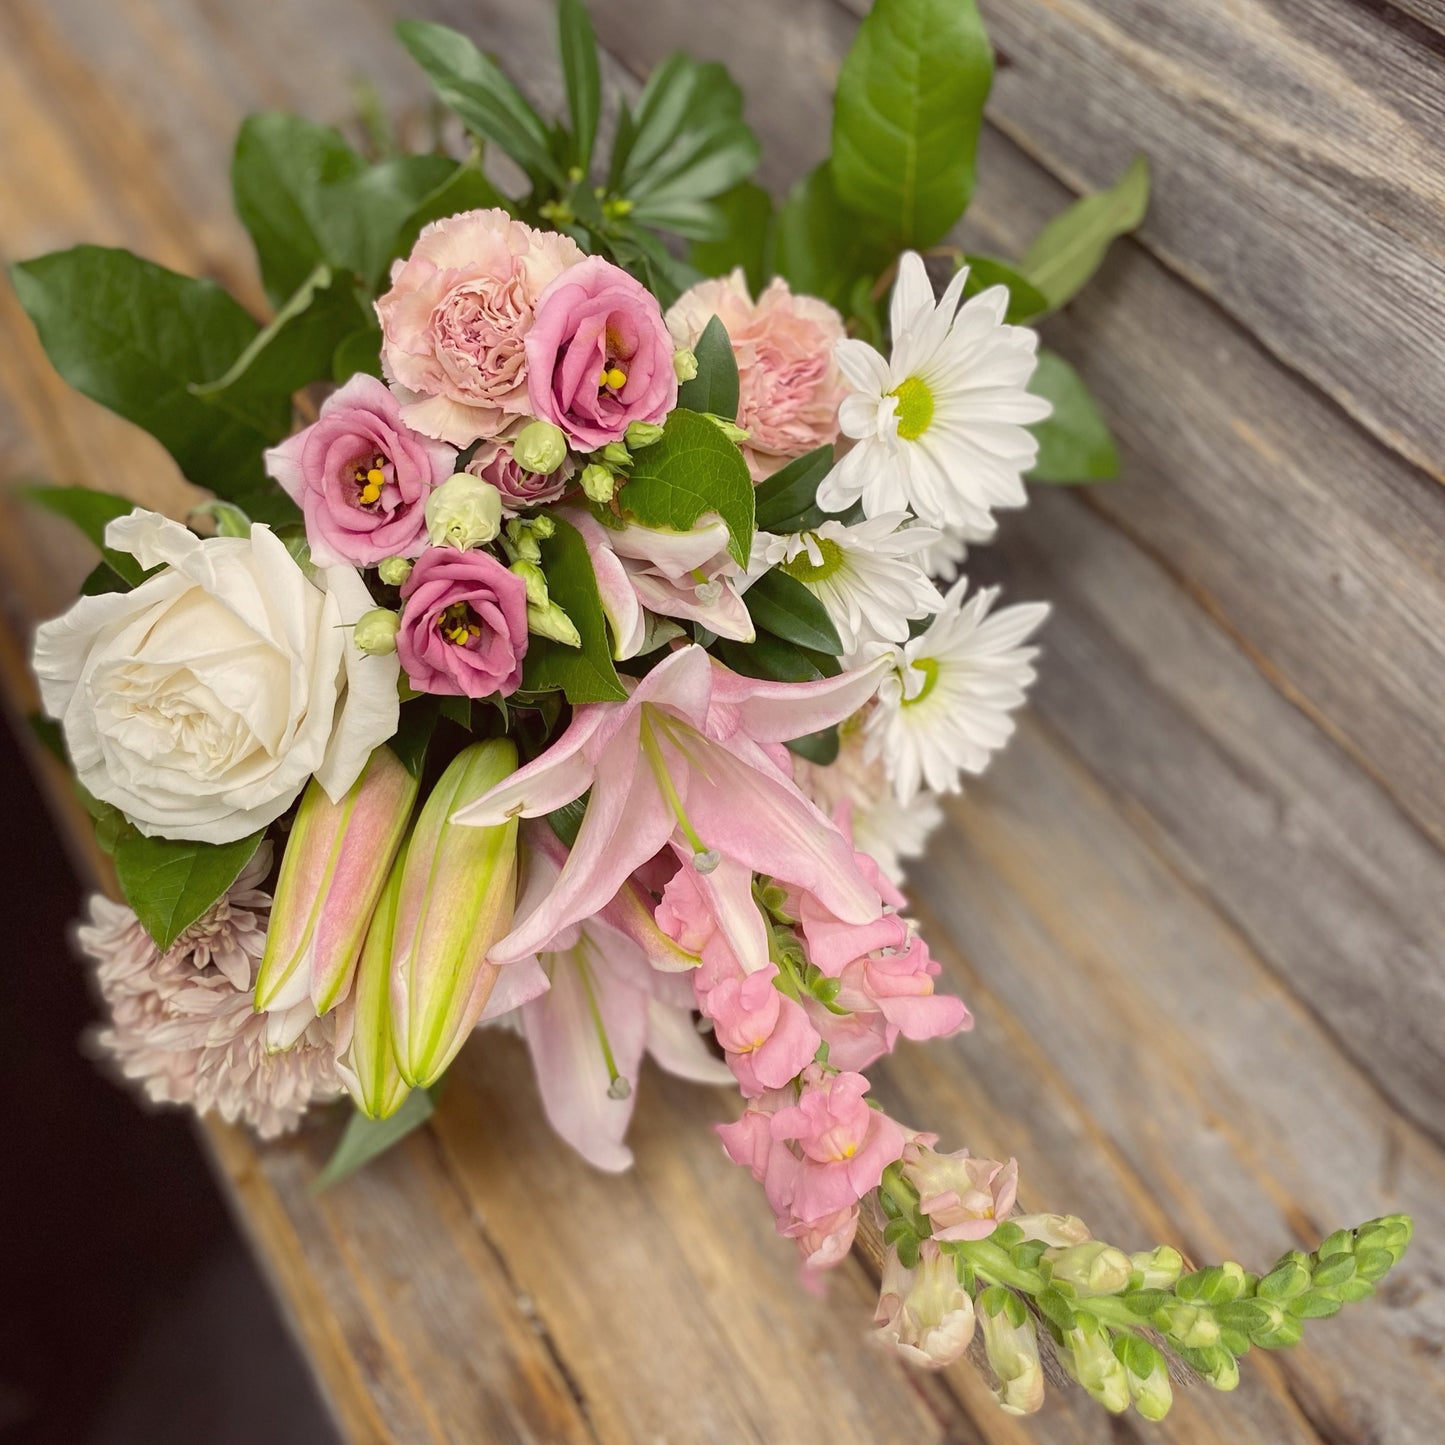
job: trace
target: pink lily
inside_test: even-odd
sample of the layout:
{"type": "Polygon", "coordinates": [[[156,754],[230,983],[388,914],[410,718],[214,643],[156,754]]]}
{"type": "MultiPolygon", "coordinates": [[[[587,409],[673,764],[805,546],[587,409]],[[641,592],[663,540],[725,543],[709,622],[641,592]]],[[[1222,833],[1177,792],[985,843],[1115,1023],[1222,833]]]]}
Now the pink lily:
{"type": "Polygon", "coordinates": [[[739,677],[715,662],[699,646],[686,645],[670,655],[637,684],[627,701],[579,706],[567,731],[543,754],[454,815],[457,823],[484,827],[551,812],[592,790],[574,846],[551,891],[491,950],[490,959],[500,965],[543,951],[562,930],[595,914],[613,899],[627,878],[668,844],[706,880],[726,859],[739,866],[731,891],[740,895],[743,868],[807,889],[836,917],[861,925],[881,916],[879,891],[861,875],[846,837],[799,789],[769,748],[846,718],[871,697],[879,680],[879,664],[816,682],[790,685],[739,677]]]}
{"type": "Polygon", "coordinates": [[[642,653],[648,634],[646,614],[697,621],[720,636],[750,643],[756,637],[750,614],[735,588],[742,571],[728,553],[729,532],[720,520],[702,524],[685,533],[628,522],[615,528],[601,525],[586,509],[567,509],[564,514],[583,536],[593,565],[603,606],[614,633],[614,654],[620,661],[642,653]]]}

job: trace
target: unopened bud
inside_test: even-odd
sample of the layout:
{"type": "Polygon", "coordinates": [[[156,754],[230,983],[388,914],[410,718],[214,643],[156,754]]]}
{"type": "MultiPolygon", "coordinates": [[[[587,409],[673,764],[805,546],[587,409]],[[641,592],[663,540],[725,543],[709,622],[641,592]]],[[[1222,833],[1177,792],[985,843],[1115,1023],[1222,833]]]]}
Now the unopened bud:
{"type": "Polygon", "coordinates": [[[1182,1346],[1192,1348],[1206,1348],[1218,1344],[1220,1335],[1220,1327],[1209,1308],[1173,1301],[1163,1306],[1153,1317],[1157,1327],[1170,1338],[1182,1346]]]}
{"type": "Polygon", "coordinates": [[[991,1289],[979,1298],[978,1320],[982,1328],[987,1358],[999,1383],[995,1396],[1003,1412],[1015,1415],[1032,1414],[1043,1405],[1045,1384],[1035,1328],[1031,1317],[1025,1311],[1016,1323],[1009,1308],[1001,1307],[995,1311],[985,1306],[985,1300],[993,1304],[991,1289]]]}
{"type": "Polygon", "coordinates": [[[708,417],[727,438],[736,444],[740,444],[749,438],[750,432],[729,419],[709,413],[708,417]]]}
{"type": "Polygon", "coordinates": [[[695,379],[698,372],[698,362],[695,353],[685,347],[675,351],[673,357],[673,366],[675,377],[680,384],[695,379]]]}
{"type": "Polygon", "coordinates": [[[1097,1240],[1090,1240],[1085,1242],[1047,1251],[1044,1257],[1051,1265],[1053,1282],[1069,1284],[1078,1296],[1086,1297],[1115,1294],[1127,1288],[1134,1272],[1130,1258],[1118,1249],[1097,1240]]]}
{"type": "Polygon", "coordinates": [[[1177,1282],[1183,1271],[1183,1260],[1179,1251],[1169,1246],[1160,1246],[1150,1251],[1138,1252],[1130,1256],[1134,1270],[1142,1276],[1140,1287],[1150,1289],[1169,1289],[1177,1282]]]}
{"type": "Polygon", "coordinates": [[[353,631],[353,641],[361,651],[370,655],[388,655],[396,651],[396,639],[401,620],[399,614],[388,609],[378,607],[363,614],[356,622],[353,631]]]}
{"type": "Polygon", "coordinates": [[[512,443],[513,456],[519,467],[530,473],[547,475],[557,470],[567,458],[567,441],[561,429],[549,422],[540,419],[532,421],[522,428],[512,443]]]}
{"type": "Polygon", "coordinates": [[[608,467],[598,463],[589,463],[582,471],[580,481],[583,492],[590,500],[601,503],[611,502],[616,489],[616,479],[614,474],[608,467]]]}
{"type": "Polygon", "coordinates": [[[549,600],[544,606],[527,605],[528,631],[570,647],[581,647],[581,637],[574,623],[562,608],[549,600]]]}
{"type": "Polygon", "coordinates": [[[664,429],[661,425],[640,421],[634,421],[628,425],[625,434],[625,443],[633,450],[639,450],[650,446],[661,440],[664,434],[664,429]]]}
{"type": "Polygon", "coordinates": [[[604,446],[597,455],[604,464],[615,469],[624,469],[630,466],[633,459],[627,446],[621,442],[611,442],[604,446]]]}
{"type": "Polygon", "coordinates": [[[509,570],[523,580],[526,590],[526,598],[528,607],[545,608],[550,600],[546,579],[540,567],[534,562],[520,560],[512,563],[509,570]]]}
{"type": "Polygon", "coordinates": [[[1113,1350],[1125,1371],[1128,1390],[1140,1415],[1149,1421],[1159,1421],[1167,1415],[1172,1405],[1172,1391],[1166,1362],[1161,1352],[1138,1335],[1121,1333],[1114,1339],[1113,1350]]]}
{"type": "Polygon", "coordinates": [[[1229,1351],[1219,1347],[1192,1349],[1186,1355],[1187,1362],[1216,1390],[1227,1392],[1237,1388],[1239,1381],[1238,1361],[1229,1351]]]}
{"type": "Polygon", "coordinates": [[[486,544],[497,537],[502,528],[502,509],[500,491],[488,482],[466,473],[457,473],[432,492],[425,505],[425,518],[429,540],[433,546],[449,545],[463,551],[486,544]]]}
{"type": "Polygon", "coordinates": [[[1090,1316],[1082,1316],[1079,1327],[1065,1332],[1064,1341],[1066,1348],[1060,1355],[1063,1365],[1072,1378],[1085,1389],[1090,1396],[1112,1413],[1118,1414],[1128,1409],[1130,1398],[1128,1377],[1124,1366],[1114,1352],[1107,1330],[1090,1316]]]}
{"type": "Polygon", "coordinates": [[[1274,1268],[1259,1281],[1257,1292],[1260,1298],[1281,1301],[1289,1300],[1303,1293],[1311,1284],[1311,1271],[1308,1257],[1299,1251],[1294,1251],[1282,1258],[1274,1268]]]}
{"type": "Polygon", "coordinates": [[[412,561],[400,555],[384,558],[378,565],[378,573],[382,581],[390,586],[401,587],[409,577],[413,567],[412,561]]]}
{"type": "Polygon", "coordinates": [[[1055,1214],[1016,1215],[1008,1222],[1020,1228],[1023,1239],[1041,1241],[1052,1247],[1061,1248],[1086,1242],[1091,1238],[1088,1226],[1080,1219],[1074,1216],[1055,1214]]]}

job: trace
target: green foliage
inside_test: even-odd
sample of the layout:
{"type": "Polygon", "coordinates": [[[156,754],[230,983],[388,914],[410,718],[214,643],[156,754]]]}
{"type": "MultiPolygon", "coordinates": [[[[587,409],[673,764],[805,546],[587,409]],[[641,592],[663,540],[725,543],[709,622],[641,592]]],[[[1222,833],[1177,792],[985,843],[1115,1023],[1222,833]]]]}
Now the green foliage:
{"type": "Polygon", "coordinates": [[[754,490],[747,466],[739,450],[709,418],[679,407],[667,418],[663,439],[639,453],[632,474],[618,496],[623,509],[641,524],[687,532],[704,513],[716,513],[728,528],[730,553],[739,566],[747,566],[754,527],[754,490]]]}
{"type": "Polygon", "coordinates": [[[1143,154],[1136,156],[1117,183],[1109,189],[1082,197],[1044,227],[1017,268],[1047,300],[1049,312],[1064,306],[1084,285],[1102,262],[1112,240],[1138,227],[1147,211],[1150,185],[1148,164],[1143,154]]]}
{"type": "Polygon", "coordinates": [[[693,241],[688,258],[699,271],[708,276],[722,276],[742,266],[751,294],[756,297],[773,274],[773,203],[767,192],[751,181],[742,181],[713,200],[722,229],[714,239],[693,241]]]}
{"type": "Polygon", "coordinates": [[[188,841],[147,837],[127,826],[114,841],[113,855],[118,879],[126,900],[162,952],[170,947],[180,935],[229,889],[256,851],[265,833],[259,832],[233,843],[219,845],[188,841]]]}
{"type": "Polygon", "coordinates": [[[739,401],[739,377],[736,359],[728,333],[720,318],[712,316],[693,349],[697,360],[697,375],[679,388],[677,406],[699,413],[708,413],[731,421],[736,419],[739,401]]]}
{"type": "Polygon", "coordinates": [[[412,1089],[394,1114],[375,1121],[359,1111],[353,1111],[336,1149],[327,1164],[312,1185],[312,1194],[318,1194],[342,1181],[385,1152],[427,1122],[435,1111],[432,1093],[425,1089],[412,1089]]]}
{"type": "Polygon", "coordinates": [[[837,726],[832,727],[791,740],[785,743],[789,750],[821,766],[831,765],[836,759],[841,745],[837,726]]]}
{"type": "Polygon", "coordinates": [[[365,373],[381,379],[383,375],[380,359],[382,337],[379,328],[369,325],[349,333],[337,344],[331,359],[332,379],[342,384],[356,373],[365,373]]]}
{"type": "Polygon", "coordinates": [[[571,162],[585,177],[590,167],[600,114],[601,92],[599,59],[592,24],[582,0],[560,0],[558,13],[560,50],[572,130],[571,162]]]}
{"type": "Polygon", "coordinates": [[[410,253],[423,227],[433,221],[475,209],[499,208],[510,209],[507,201],[484,176],[480,169],[479,152],[457,165],[437,187],[424,197],[401,225],[392,252],[392,256],[404,256],[410,253]]]}
{"type": "Polygon", "coordinates": [[[810,650],[836,656],[843,650],[837,630],[822,603],[807,587],[780,569],[773,568],[751,585],[743,597],[756,627],[785,641],[810,650]]]}
{"type": "Polygon", "coordinates": [[[561,690],[571,704],[621,700],[627,696],[613,665],[606,622],[591,561],[580,533],[562,518],[555,518],[555,535],[541,542],[542,566],[551,600],[563,609],[579,631],[581,647],[571,647],[534,634],[530,639],[524,666],[523,687],[530,692],[561,690]]]}
{"type": "Polygon", "coordinates": [[[839,197],[850,209],[881,224],[893,245],[925,248],[939,241],[961,216],[973,192],[977,144],[993,70],[992,51],[973,0],[876,0],[844,61],[835,98],[832,165],[839,197]]]}
{"type": "Polygon", "coordinates": [[[16,264],[11,273],[15,289],[58,373],[77,390],[150,432],[166,447],[188,478],[226,497],[263,483],[261,451],[286,434],[292,414],[286,394],[224,393],[206,397],[193,394],[189,383],[222,376],[259,333],[257,325],[227,293],[212,282],[184,277],[121,250],[83,246],[16,264]]]}
{"type": "Polygon", "coordinates": [[[732,670],[742,675],[773,681],[800,682],[818,681],[838,674],[842,669],[835,656],[792,643],[760,628],[753,643],[745,644],[719,638],[710,649],[732,670]]]}
{"type": "Polygon", "coordinates": [[[1040,353],[1038,365],[1029,387],[1030,391],[1049,400],[1055,409],[1050,416],[1030,428],[1040,443],[1037,461],[1028,475],[1033,482],[1080,483],[1112,479],[1118,474],[1119,462],[1116,445],[1085,384],[1070,364],[1047,348],[1040,353]]]}
{"type": "Polygon", "coordinates": [[[970,270],[964,286],[963,296],[966,300],[995,285],[1004,284],[1010,292],[1010,304],[1004,320],[1010,324],[1026,325],[1049,310],[1047,299],[1013,266],[996,258],[980,255],[970,255],[964,259],[970,270]]]}
{"type": "Polygon", "coordinates": [[[775,230],[776,269],[796,291],[821,297],[839,308],[846,308],[858,279],[875,276],[895,257],[896,251],[876,222],[850,211],[841,201],[831,165],[825,161],[795,185],[776,215],[775,230]]]}
{"type": "Polygon", "coordinates": [[[834,452],[832,445],[825,445],[792,461],[758,485],[755,491],[756,525],[762,530],[778,533],[794,533],[818,527],[828,516],[816,504],[817,489],[833,466],[834,452]]]}
{"type": "Polygon", "coordinates": [[[590,795],[590,788],[586,793],[557,809],[547,814],[547,821],[556,835],[569,849],[574,845],[583,820],[590,795]]]}
{"type": "Polygon", "coordinates": [[[85,595],[128,590],[139,584],[145,575],[139,563],[129,554],[112,550],[105,545],[105,528],[111,520],[130,514],[135,504],[123,497],[82,487],[41,487],[22,488],[21,495],[70,521],[102,552],[102,561],[82,589],[85,595]]]}

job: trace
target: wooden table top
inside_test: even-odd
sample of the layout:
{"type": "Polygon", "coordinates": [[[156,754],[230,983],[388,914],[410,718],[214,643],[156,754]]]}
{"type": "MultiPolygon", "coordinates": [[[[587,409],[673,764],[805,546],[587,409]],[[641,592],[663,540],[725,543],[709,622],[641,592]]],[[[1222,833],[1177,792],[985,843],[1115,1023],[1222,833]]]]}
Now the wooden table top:
{"type": "MultiPolygon", "coordinates": [[[[1267,1264],[1283,1249],[1391,1209],[1416,1213],[1417,1244],[1378,1300],[1322,1325],[1293,1353],[1248,1360],[1237,1396],[1188,1391],[1157,1438],[1188,1442],[1441,1441],[1445,1433],[1445,754],[1445,411],[1445,191],[1439,78],[1445,23],[1438,1],[994,0],[983,7],[1009,62],[996,87],[970,232],[987,249],[1011,255],[1074,188],[1106,182],[1138,145],[1152,153],[1158,190],[1149,222],[1049,335],[1089,378],[1124,443],[1126,479],[1084,492],[1042,488],[981,565],[1018,597],[1053,601],[1039,689],[1012,748],[950,813],[912,885],[935,953],[979,1019],[971,1036],[900,1052],[877,1086],[891,1112],[985,1154],[1017,1154],[1032,1207],[1077,1211],[1117,1243],[1267,1264]]],[[[375,1167],[318,1199],[308,1189],[336,1136],[332,1120],[272,1148],[219,1125],[205,1131],[214,1162],[344,1431],[354,1441],[1106,1441],[1150,1433],[1062,1390],[1032,1423],[1002,1417],[972,1369],[911,1373],[864,1339],[875,1286],[861,1262],[840,1269],[827,1302],[806,1295],[752,1180],[726,1162],[709,1127],[732,1109],[725,1095],[649,1075],[634,1125],[635,1171],[616,1178],[591,1171],[548,1135],[518,1041],[488,1037],[467,1047],[434,1122],[375,1167]]],[[[84,240],[125,245],[176,269],[219,279],[260,315],[259,281],[226,193],[230,143],[244,113],[271,107],[346,122],[362,75],[399,115],[421,118],[425,89],[388,28],[404,12],[467,28],[542,102],[559,99],[549,3],[518,0],[9,0],[0,9],[0,250],[9,261],[84,240]]],[[[823,152],[831,78],[865,0],[606,0],[591,8],[622,85],[674,47],[728,59],[745,87],[775,190],[823,152]]],[[[8,288],[0,284],[0,473],[101,486],[180,515],[193,495],[156,443],[63,387],[8,288]]],[[[14,505],[0,534],[8,692],[27,705],[21,657],[30,625],[66,606],[91,559],[61,523],[14,505]]],[[[62,779],[49,771],[57,809],[81,839],[62,779]]]]}

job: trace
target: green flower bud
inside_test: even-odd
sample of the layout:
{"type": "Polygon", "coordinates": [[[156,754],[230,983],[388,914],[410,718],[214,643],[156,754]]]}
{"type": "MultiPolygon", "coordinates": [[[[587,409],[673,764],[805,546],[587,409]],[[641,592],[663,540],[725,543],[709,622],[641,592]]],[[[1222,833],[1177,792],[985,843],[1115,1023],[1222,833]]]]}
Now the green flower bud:
{"type": "Polygon", "coordinates": [[[1151,1289],[1170,1289],[1177,1282],[1183,1272],[1183,1260],[1179,1251],[1169,1246],[1160,1246],[1151,1251],[1138,1252],[1130,1256],[1134,1270],[1141,1275],[1141,1287],[1151,1289]]]}
{"type": "Polygon", "coordinates": [[[1082,1243],[1048,1250],[1043,1258],[1051,1264],[1054,1285],[1067,1284],[1081,1297],[1116,1294],[1127,1288],[1133,1275],[1133,1266],[1130,1258],[1118,1249],[1097,1240],[1090,1240],[1082,1243]]]}
{"type": "Polygon", "coordinates": [[[370,655],[388,655],[396,651],[396,638],[400,625],[400,614],[388,609],[378,607],[367,612],[358,619],[353,630],[353,640],[360,650],[370,655]]]}
{"type": "Polygon", "coordinates": [[[546,607],[549,601],[549,594],[545,576],[539,566],[531,562],[519,560],[511,564],[509,570],[523,580],[526,589],[528,607],[546,607]]]}
{"type": "MultiPolygon", "coordinates": [[[[988,1361],[999,1382],[995,1395],[1002,1411],[1015,1415],[1035,1413],[1043,1404],[1045,1383],[1034,1324],[1031,1316],[1024,1311],[1016,1321],[1013,1311],[999,1302],[996,1309],[983,1307],[986,1299],[992,1307],[996,1302],[991,1288],[979,1298],[977,1316],[981,1324],[988,1361]]],[[[1010,1299],[1017,1298],[1007,1291],[1002,1291],[1010,1299]]]]}
{"type": "Polygon", "coordinates": [[[1179,1345],[1191,1348],[1206,1348],[1218,1344],[1221,1329],[1210,1308],[1173,1301],[1161,1307],[1153,1317],[1156,1326],[1179,1345]]]}
{"type": "Polygon", "coordinates": [[[413,561],[400,556],[394,556],[383,559],[378,566],[378,572],[381,580],[389,586],[400,587],[406,582],[413,568],[413,561]]]}
{"type": "Polygon", "coordinates": [[[582,471],[580,481],[584,493],[590,500],[601,503],[611,502],[616,489],[616,479],[614,473],[607,467],[598,463],[590,463],[582,471]]]}
{"type": "Polygon", "coordinates": [[[661,440],[664,434],[664,428],[660,425],[635,420],[627,426],[625,437],[626,445],[633,450],[640,450],[652,445],[661,440]]]}
{"type": "Polygon", "coordinates": [[[581,640],[579,632],[564,610],[549,600],[544,606],[535,606],[528,602],[527,617],[529,631],[567,646],[581,647],[581,640]]]}
{"type": "Polygon", "coordinates": [[[1257,1292],[1260,1298],[1282,1301],[1292,1299],[1305,1291],[1311,1283],[1311,1270],[1309,1258],[1300,1251],[1294,1251],[1282,1257],[1273,1270],[1259,1281],[1257,1292]]]}
{"type": "Polygon", "coordinates": [[[1184,1353],[1185,1360],[1193,1368],[1216,1390],[1226,1392],[1234,1390],[1239,1384],[1238,1360],[1227,1350],[1217,1347],[1187,1349],[1184,1353]]]}
{"type": "Polygon", "coordinates": [[[1059,1356],[1067,1372],[1100,1404],[1112,1413],[1118,1414],[1127,1410],[1130,1402],[1130,1390],[1127,1372],[1112,1348],[1108,1332],[1091,1317],[1085,1316],[1078,1327],[1065,1333],[1064,1339],[1065,1349],[1059,1356]]]}
{"type": "Polygon", "coordinates": [[[675,351],[673,357],[673,367],[676,378],[679,383],[691,381],[698,375],[698,364],[696,354],[689,349],[682,348],[675,351]]]}
{"type": "Polygon", "coordinates": [[[732,420],[709,413],[708,417],[721,432],[731,441],[737,445],[749,439],[750,433],[747,429],[738,425],[732,420]]]}
{"type": "Polygon", "coordinates": [[[1129,1393],[1140,1415],[1151,1421],[1162,1420],[1172,1407],[1172,1392],[1166,1360],[1160,1351],[1138,1335],[1120,1334],[1113,1340],[1113,1350],[1125,1371],[1129,1393]]]}
{"type": "Polygon", "coordinates": [[[550,514],[542,513],[527,520],[524,524],[539,541],[550,540],[556,534],[556,521],[550,514]]]}
{"type": "Polygon", "coordinates": [[[501,494],[491,483],[465,473],[457,473],[432,492],[425,505],[425,518],[429,540],[433,546],[449,545],[463,552],[495,540],[502,529],[501,494]]]}
{"type": "Polygon", "coordinates": [[[612,442],[603,447],[597,455],[603,463],[614,469],[623,469],[631,466],[633,458],[627,446],[621,442],[612,442]]]}
{"type": "Polygon", "coordinates": [[[561,429],[549,422],[540,419],[532,421],[522,428],[512,443],[513,457],[522,469],[531,473],[547,475],[557,470],[567,458],[567,441],[561,429]]]}

